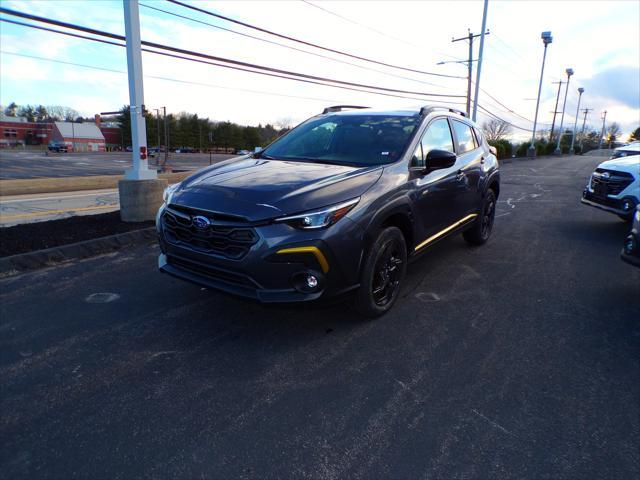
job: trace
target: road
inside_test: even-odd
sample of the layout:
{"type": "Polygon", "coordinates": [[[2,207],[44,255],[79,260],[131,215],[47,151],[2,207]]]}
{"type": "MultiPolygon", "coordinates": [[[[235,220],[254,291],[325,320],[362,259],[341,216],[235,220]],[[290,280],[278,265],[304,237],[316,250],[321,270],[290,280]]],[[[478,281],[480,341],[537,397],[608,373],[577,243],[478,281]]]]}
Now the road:
{"type": "Polygon", "coordinates": [[[23,223],[28,223],[52,220],[77,215],[84,215],[104,213],[119,210],[119,198],[117,189],[110,189],[106,190],[100,190],[69,192],[34,194],[0,197],[0,227],[5,227],[23,223]]]}
{"type": "MultiPolygon", "coordinates": [[[[105,175],[121,175],[131,164],[131,153],[123,152],[89,153],[54,153],[50,152],[46,155],[40,151],[0,150],[0,180],[13,179],[42,178],[76,176],[105,175]]],[[[183,154],[171,153],[169,164],[175,170],[194,170],[209,165],[210,159],[209,154],[183,154]]],[[[211,154],[211,162],[215,163],[233,157],[233,155],[211,154]]],[[[162,159],[151,159],[150,164],[162,159]]]]}
{"type": "Polygon", "coordinates": [[[409,478],[608,478],[631,479],[640,475],[640,270],[623,263],[618,256],[628,226],[614,216],[578,203],[582,186],[598,159],[571,157],[517,161],[503,166],[502,191],[492,240],[482,248],[469,248],[458,235],[440,243],[410,266],[400,299],[388,316],[372,321],[359,320],[348,303],[329,306],[262,306],[194,286],[157,273],[154,262],[159,249],[152,245],[0,280],[0,380],[3,384],[0,407],[0,476],[7,478],[341,478],[370,479],[409,478]]]}

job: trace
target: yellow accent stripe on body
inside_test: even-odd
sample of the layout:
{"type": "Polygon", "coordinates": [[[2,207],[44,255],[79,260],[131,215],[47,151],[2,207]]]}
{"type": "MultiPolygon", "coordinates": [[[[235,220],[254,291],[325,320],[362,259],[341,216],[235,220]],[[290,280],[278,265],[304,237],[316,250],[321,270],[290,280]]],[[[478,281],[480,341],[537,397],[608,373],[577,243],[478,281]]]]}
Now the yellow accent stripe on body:
{"type": "Polygon", "coordinates": [[[321,268],[323,273],[327,273],[329,269],[329,265],[324,255],[321,250],[316,247],[312,246],[306,246],[304,247],[296,247],[288,248],[277,251],[277,254],[287,254],[306,253],[310,253],[314,255],[318,262],[321,268]]]}
{"type": "Polygon", "coordinates": [[[478,216],[477,214],[470,214],[444,229],[428,238],[415,247],[414,252],[424,247],[461,225],[478,216]]]}

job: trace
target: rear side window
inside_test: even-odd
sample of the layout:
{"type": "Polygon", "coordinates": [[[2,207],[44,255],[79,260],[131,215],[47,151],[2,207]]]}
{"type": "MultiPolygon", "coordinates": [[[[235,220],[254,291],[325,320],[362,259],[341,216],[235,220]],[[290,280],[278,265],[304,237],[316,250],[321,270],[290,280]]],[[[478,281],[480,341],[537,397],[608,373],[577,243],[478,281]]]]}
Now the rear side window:
{"type": "Polygon", "coordinates": [[[466,124],[455,120],[452,121],[454,132],[455,130],[456,135],[458,144],[459,154],[462,154],[474,150],[477,146],[475,138],[472,131],[472,128],[466,124]]]}
{"type": "Polygon", "coordinates": [[[454,152],[453,140],[448,122],[444,117],[433,121],[429,126],[415,152],[412,161],[412,166],[424,167],[427,155],[432,150],[442,150],[454,152]]]}

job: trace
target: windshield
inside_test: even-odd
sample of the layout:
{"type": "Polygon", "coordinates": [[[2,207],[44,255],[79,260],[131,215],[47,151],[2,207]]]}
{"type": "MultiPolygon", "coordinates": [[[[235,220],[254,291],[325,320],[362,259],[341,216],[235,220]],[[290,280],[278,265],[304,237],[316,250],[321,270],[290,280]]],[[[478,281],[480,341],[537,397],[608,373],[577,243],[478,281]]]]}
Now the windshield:
{"type": "Polygon", "coordinates": [[[297,160],[358,166],[371,166],[391,163],[399,159],[406,147],[412,133],[420,121],[420,116],[348,115],[333,115],[309,120],[296,128],[261,152],[260,157],[287,160],[297,160]]]}

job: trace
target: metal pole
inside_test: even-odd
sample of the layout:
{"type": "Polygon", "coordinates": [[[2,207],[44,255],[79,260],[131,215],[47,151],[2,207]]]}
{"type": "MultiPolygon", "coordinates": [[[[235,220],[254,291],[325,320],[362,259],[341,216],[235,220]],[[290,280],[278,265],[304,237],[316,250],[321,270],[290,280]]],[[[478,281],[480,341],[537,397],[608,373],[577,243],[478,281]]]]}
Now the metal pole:
{"type": "Polygon", "coordinates": [[[75,134],[74,123],[73,121],[71,122],[72,126],[72,152],[75,152],[75,134]]]}
{"type": "Polygon", "coordinates": [[[553,116],[552,124],[549,139],[550,143],[553,139],[555,124],[558,105],[560,92],[561,90],[561,86],[565,83],[561,80],[558,82],[552,82],[558,84],[558,89],[557,96],[554,109],[553,116]]]}
{"type": "Polygon", "coordinates": [[[570,149],[570,154],[574,154],[574,146],[578,119],[580,107],[581,97],[584,91],[584,88],[580,87],[578,90],[579,94],[579,96],[576,113],[571,144],[570,149]]]}
{"type": "Polygon", "coordinates": [[[481,72],[483,56],[484,42],[486,27],[487,16],[488,6],[488,0],[484,0],[484,4],[482,26],[480,41],[478,64],[476,75],[476,79],[474,101],[473,113],[472,117],[473,121],[476,121],[478,105],[478,100],[480,81],[481,72]]]}
{"type": "Polygon", "coordinates": [[[123,0],[126,41],[127,64],[129,88],[131,122],[132,142],[132,152],[133,168],[125,172],[125,180],[157,179],[156,169],[149,169],[146,157],[147,140],[146,136],[145,119],[143,113],[144,98],[143,89],[143,81],[140,28],[138,0],[123,0]],[[141,153],[144,153],[144,158],[141,158],[141,153]]]}
{"type": "Polygon", "coordinates": [[[166,107],[161,107],[163,108],[164,124],[164,129],[165,151],[165,159],[163,165],[166,165],[168,161],[168,154],[169,146],[168,133],[167,120],[166,111],[166,107]]]}
{"type": "MultiPolygon", "coordinates": [[[[537,125],[537,120],[538,116],[541,91],[543,80],[548,43],[551,43],[545,39],[545,33],[543,33],[544,47],[543,59],[542,63],[540,79],[535,112],[534,121],[531,144],[528,150],[528,156],[536,156],[535,141],[535,137],[537,125]]],[[[550,39],[550,35],[547,37],[550,39]]]]}
{"type": "Polygon", "coordinates": [[[468,82],[467,91],[466,108],[467,116],[470,116],[471,112],[471,101],[472,79],[472,73],[473,51],[473,41],[474,35],[469,31],[468,39],[469,43],[469,47],[468,70],[468,82]]]}
{"type": "Polygon", "coordinates": [[[602,119],[603,117],[603,122],[602,127],[599,144],[598,150],[602,149],[603,140],[604,140],[605,125],[606,121],[607,111],[605,110],[602,119]]]}
{"type": "Polygon", "coordinates": [[[560,126],[557,142],[557,145],[554,154],[558,155],[561,154],[561,150],[560,146],[561,142],[562,134],[563,123],[568,93],[568,89],[571,75],[573,74],[573,70],[569,68],[566,71],[568,80],[567,80],[564,100],[560,126]]]}
{"type": "Polygon", "coordinates": [[[160,144],[160,120],[159,109],[155,109],[156,111],[156,120],[157,126],[156,124],[157,134],[157,144],[158,152],[159,154],[160,144]]]}

